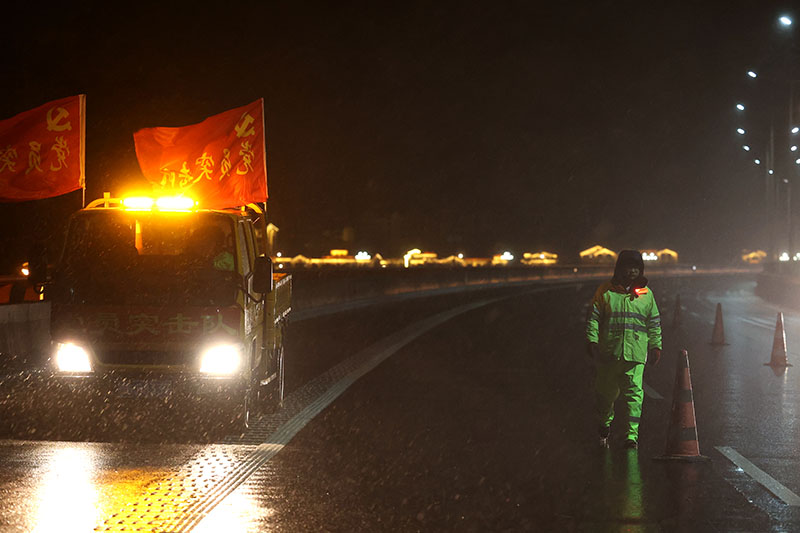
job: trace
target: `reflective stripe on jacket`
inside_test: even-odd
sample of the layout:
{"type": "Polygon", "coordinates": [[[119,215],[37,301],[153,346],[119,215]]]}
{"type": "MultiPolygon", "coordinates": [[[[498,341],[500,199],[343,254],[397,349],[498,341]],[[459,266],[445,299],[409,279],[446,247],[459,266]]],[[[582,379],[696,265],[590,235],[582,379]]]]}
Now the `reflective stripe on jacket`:
{"type": "Polygon", "coordinates": [[[648,350],[662,347],[661,326],[659,312],[651,289],[641,290],[644,294],[636,295],[631,300],[631,293],[626,292],[624,288],[613,284],[609,281],[600,286],[594,296],[587,321],[586,336],[588,341],[598,343],[601,354],[607,358],[620,359],[641,363],[646,362],[648,350]]]}

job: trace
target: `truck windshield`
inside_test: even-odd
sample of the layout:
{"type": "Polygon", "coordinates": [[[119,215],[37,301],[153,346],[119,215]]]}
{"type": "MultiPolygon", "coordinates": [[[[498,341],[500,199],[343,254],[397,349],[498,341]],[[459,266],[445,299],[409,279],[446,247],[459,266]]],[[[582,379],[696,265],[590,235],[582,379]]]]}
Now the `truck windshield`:
{"type": "Polygon", "coordinates": [[[227,216],[214,213],[165,213],[114,212],[85,212],[73,218],[69,227],[64,252],[54,280],[54,299],[81,303],[121,305],[231,305],[235,299],[237,280],[235,260],[233,224],[227,216]]]}

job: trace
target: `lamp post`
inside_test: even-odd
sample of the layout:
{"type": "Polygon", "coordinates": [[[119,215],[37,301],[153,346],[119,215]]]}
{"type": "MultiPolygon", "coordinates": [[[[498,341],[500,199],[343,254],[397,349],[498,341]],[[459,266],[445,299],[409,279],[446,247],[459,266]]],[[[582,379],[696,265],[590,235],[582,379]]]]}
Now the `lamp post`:
{"type": "MultiPolygon", "coordinates": [[[[785,209],[785,233],[788,250],[791,257],[795,256],[792,205],[792,173],[800,171],[800,116],[794,117],[794,81],[790,82],[788,125],[790,129],[788,148],[791,160],[787,160],[783,155],[776,161],[775,152],[775,117],[782,115],[781,110],[773,105],[787,79],[792,79],[790,50],[783,45],[783,52],[772,60],[773,66],[763,72],[752,68],[746,72],[750,84],[757,83],[767,90],[761,97],[760,110],[766,112],[764,118],[769,118],[768,137],[760,150],[756,144],[756,139],[750,140],[749,129],[760,130],[755,123],[745,127],[741,124],[737,127],[737,134],[741,138],[743,150],[757,156],[751,160],[758,166],[763,166],[765,171],[765,180],[764,217],[768,241],[768,256],[773,262],[777,257],[777,235],[779,231],[781,217],[779,211],[785,209]],[[786,197],[783,203],[780,197],[782,184],[786,186],[784,193],[786,197]],[[794,171],[789,170],[790,166],[796,167],[794,171]],[[774,66],[776,58],[778,69],[774,66]]],[[[785,34],[793,25],[793,18],[786,14],[782,14],[777,19],[778,30],[785,34]]],[[[751,102],[741,101],[735,104],[739,116],[743,118],[746,114],[752,117],[751,102]]]]}

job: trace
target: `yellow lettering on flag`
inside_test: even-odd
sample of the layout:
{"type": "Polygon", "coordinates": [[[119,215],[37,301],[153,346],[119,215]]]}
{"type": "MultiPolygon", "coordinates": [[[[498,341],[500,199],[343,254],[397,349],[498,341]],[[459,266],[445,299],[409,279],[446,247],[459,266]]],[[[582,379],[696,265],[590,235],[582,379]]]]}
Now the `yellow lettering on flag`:
{"type": "Polygon", "coordinates": [[[37,170],[42,173],[41,164],[41,153],[40,155],[41,144],[36,141],[30,141],[29,144],[30,149],[28,159],[28,167],[25,172],[26,175],[33,170],[37,170]]]}
{"type": "Polygon", "coordinates": [[[226,148],[223,148],[223,157],[220,164],[220,175],[219,179],[220,181],[225,177],[229,176],[232,166],[230,159],[230,150],[226,148]]]}
{"type": "Polygon", "coordinates": [[[239,151],[239,155],[242,156],[242,161],[238,167],[236,171],[238,175],[244,175],[253,170],[252,160],[254,159],[255,155],[248,141],[243,141],[241,144],[241,150],[239,151]],[[241,168],[243,164],[244,168],[241,168]]]}
{"type": "Polygon", "coordinates": [[[193,176],[192,176],[188,168],[187,163],[185,160],[182,164],[182,167],[179,173],[180,180],[179,187],[182,188],[189,186],[196,182],[198,180],[193,176]]]}
{"type": "Polygon", "coordinates": [[[205,152],[194,162],[200,167],[200,173],[197,179],[199,180],[204,178],[210,180],[211,180],[211,173],[213,172],[215,163],[213,159],[210,155],[205,152]]]}
{"type": "Polygon", "coordinates": [[[15,167],[16,163],[17,153],[16,149],[8,145],[6,148],[0,151],[0,173],[7,169],[11,172],[15,172],[16,171],[15,167]]]}
{"type": "Polygon", "coordinates": [[[50,171],[57,171],[67,167],[66,159],[70,152],[66,139],[62,136],[58,136],[56,139],[56,143],[51,147],[51,151],[55,151],[57,160],[56,159],[57,166],[50,164],[50,171]]]}
{"type": "Polygon", "coordinates": [[[176,173],[168,168],[164,167],[160,169],[162,178],[160,184],[162,188],[174,188],[175,184],[176,173]]]}

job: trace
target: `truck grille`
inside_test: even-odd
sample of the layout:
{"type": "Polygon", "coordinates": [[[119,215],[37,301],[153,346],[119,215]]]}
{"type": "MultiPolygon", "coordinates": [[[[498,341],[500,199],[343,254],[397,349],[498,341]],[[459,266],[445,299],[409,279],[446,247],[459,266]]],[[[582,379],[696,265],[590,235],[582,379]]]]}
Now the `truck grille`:
{"type": "Polygon", "coordinates": [[[182,365],[191,365],[196,364],[197,356],[196,352],[178,351],[140,351],[113,350],[101,352],[97,354],[97,358],[105,365],[139,365],[143,366],[160,365],[169,365],[173,366],[182,365]]]}

